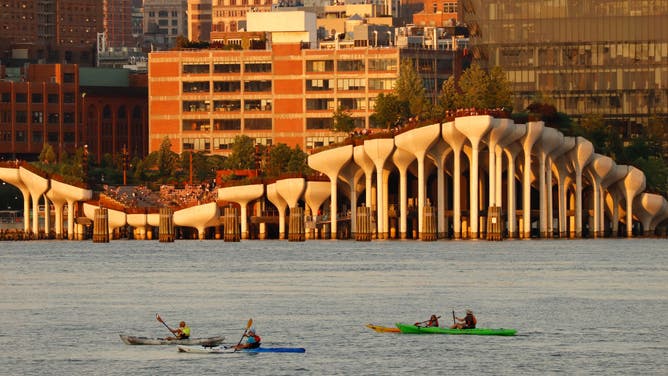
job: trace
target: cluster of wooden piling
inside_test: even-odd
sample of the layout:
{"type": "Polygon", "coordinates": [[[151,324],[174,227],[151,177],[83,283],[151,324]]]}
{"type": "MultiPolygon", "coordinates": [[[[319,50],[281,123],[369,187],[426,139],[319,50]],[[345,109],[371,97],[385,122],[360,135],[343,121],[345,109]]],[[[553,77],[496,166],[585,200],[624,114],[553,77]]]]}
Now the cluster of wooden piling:
{"type": "Polygon", "coordinates": [[[173,220],[173,210],[168,207],[161,207],[159,213],[159,242],[174,242],[175,238],[175,230],[173,220]]]}
{"type": "Polygon", "coordinates": [[[503,240],[503,229],[502,212],[501,207],[497,206],[493,206],[488,208],[487,219],[487,224],[486,239],[488,240],[499,241],[503,240]]]}
{"type": "Polygon", "coordinates": [[[238,242],[241,240],[240,231],[240,224],[238,212],[236,207],[225,207],[224,210],[223,220],[224,234],[224,241],[229,242],[238,242]]]}
{"type": "Polygon", "coordinates": [[[356,208],[356,228],[355,239],[358,241],[371,241],[373,233],[372,224],[372,217],[371,208],[366,206],[360,206],[356,208]]]}
{"type": "Polygon", "coordinates": [[[304,213],[304,209],[300,207],[290,208],[289,218],[288,235],[288,241],[305,241],[305,232],[304,213]]]}
{"type": "Polygon", "coordinates": [[[107,208],[101,208],[95,209],[94,214],[93,243],[108,243],[109,241],[108,210],[107,208]]]}
{"type": "Polygon", "coordinates": [[[422,232],[420,235],[421,240],[426,241],[436,241],[438,237],[436,227],[436,212],[433,206],[429,205],[425,205],[423,212],[423,227],[422,232]]]}

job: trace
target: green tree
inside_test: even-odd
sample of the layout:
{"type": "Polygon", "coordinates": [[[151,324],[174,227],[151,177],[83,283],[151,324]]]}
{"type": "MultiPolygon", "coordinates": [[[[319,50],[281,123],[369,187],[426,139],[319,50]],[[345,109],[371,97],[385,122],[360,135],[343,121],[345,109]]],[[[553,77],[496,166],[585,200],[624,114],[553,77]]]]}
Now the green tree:
{"type": "Polygon", "coordinates": [[[225,167],[228,169],[251,169],[255,168],[255,142],[253,138],[245,135],[240,135],[235,137],[231,150],[232,150],[225,163],[225,167]]]}
{"type": "Polygon", "coordinates": [[[333,114],[333,123],[332,130],[336,132],[342,132],[347,133],[351,132],[354,128],[354,120],[350,112],[346,109],[339,107],[333,114]]]}
{"type": "Polygon", "coordinates": [[[311,170],[308,166],[307,160],[308,154],[301,150],[301,148],[297,145],[291,152],[290,158],[287,165],[287,170],[292,173],[309,174],[311,170]]]}
{"type": "Polygon", "coordinates": [[[580,128],[583,136],[589,140],[593,144],[596,151],[603,154],[608,154],[609,131],[601,114],[591,114],[583,117],[580,121],[580,128]]]}
{"type": "Polygon", "coordinates": [[[489,73],[486,104],[487,108],[512,108],[512,94],[511,85],[501,67],[496,66],[491,69],[489,73]]]}
{"type": "Polygon", "coordinates": [[[457,102],[460,95],[457,88],[455,80],[455,76],[451,76],[443,83],[441,93],[439,96],[439,103],[440,107],[443,111],[448,110],[453,110],[457,109],[457,102]]]}
{"type": "Polygon", "coordinates": [[[42,151],[40,153],[38,158],[41,163],[46,164],[52,164],[56,162],[57,158],[56,154],[52,146],[48,143],[44,143],[42,151]]]}
{"type": "Polygon", "coordinates": [[[409,59],[406,59],[401,62],[399,76],[395,83],[394,90],[399,101],[408,103],[408,106],[411,116],[417,116],[424,117],[429,111],[431,104],[426,95],[423,81],[414,66],[413,61],[409,59]]]}
{"type": "Polygon", "coordinates": [[[292,151],[285,143],[280,143],[271,147],[269,153],[269,157],[266,166],[265,170],[265,174],[270,177],[276,177],[280,176],[282,172],[287,172],[286,168],[292,156],[292,151]]]}
{"type": "Polygon", "coordinates": [[[176,169],[178,162],[179,155],[172,151],[172,144],[168,137],[165,137],[161,143],[159,150],[157,152],[156,160],[159,174],[158,174],[160,182],[165,183],[172,181],[176,174],[176,169]]]}
{"type": "Polygon", "coordinates": [[[410,112],[408,107],[408,103],[399,101],[397,95],[391,93],[387,94],[381,93],[377,96],[375,103],[374,112],[371,116],[371,121],[376,127],[381,128],[388,129],[398,124],[403,122],[410,117],[410,112]]]}
{"type": "Polygon", "coordinates": [[[472,107],[477,108],[488,108],[487,103],[489,83],[489,77],[485,71],[477,64],[473,63],[470,68],[464,71],[458,83],[461,94],[456,101],[457,107],[460,108],[468,108],[472,107]]]}
{"type": "Polygon", "coordinates": [[[459,108],[512,108],[512,92],[510,84],[506,78],[503,70],[499,67],[495,67],[488,73],[479,66],[478,64],[474,63],[467,69],[463,73],[457,82],[453,76],[443,83],[441,95],[439,97],[440,106],[445,110],[453,110],[459,108]]]}

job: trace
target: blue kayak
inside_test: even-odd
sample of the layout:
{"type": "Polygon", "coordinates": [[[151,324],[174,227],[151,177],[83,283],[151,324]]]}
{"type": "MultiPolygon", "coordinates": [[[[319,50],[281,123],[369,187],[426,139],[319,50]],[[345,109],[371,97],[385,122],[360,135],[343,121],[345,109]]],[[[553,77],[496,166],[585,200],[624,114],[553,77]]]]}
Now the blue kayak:
{"type": "Polygon", "coordinates": [[[287,347],[280,348],[262,347],[251,349],[240,349],[235,351],[234,348],[221,346],[213,347],[193,346],[176,345],[179,352],[207,354],[215,354],[238,353],[304,353],[307,351],[303,348],[287,347]]]}

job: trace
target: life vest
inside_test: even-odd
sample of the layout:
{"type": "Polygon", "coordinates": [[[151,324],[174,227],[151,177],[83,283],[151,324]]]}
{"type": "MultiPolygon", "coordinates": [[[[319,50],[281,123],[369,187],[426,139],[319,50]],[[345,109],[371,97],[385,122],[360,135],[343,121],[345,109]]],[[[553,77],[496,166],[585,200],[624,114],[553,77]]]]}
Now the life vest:
{"type": "Polygon", "coordinates": [[[470,329],[476,328],[477,320],[474,315],[470,314],[467,314],[464,319],[465,321],[465,328],[470,329]]]}
{"type": "Polygon", "coordinates": [[[190,337],[190,331],[191,333],[190,327],[186,326],[184,327],[180,327],[180,333],[177,337],[185,339],[190,337]]]}

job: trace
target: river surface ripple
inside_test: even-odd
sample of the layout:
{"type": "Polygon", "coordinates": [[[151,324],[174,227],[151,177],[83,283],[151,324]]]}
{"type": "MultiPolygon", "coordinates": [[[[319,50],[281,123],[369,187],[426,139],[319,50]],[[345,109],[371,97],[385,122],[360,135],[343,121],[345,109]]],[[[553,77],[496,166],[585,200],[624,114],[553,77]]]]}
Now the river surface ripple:
{"type": "Polygon", "coordinates": [[[170,244],[153,241],[113,241],[107,244],[63,241],[0,242],[0,375],[154,375],[177,374],[346,375],[461,375],[573,374],[668,375],[668,241],[651,239],[611,240],[459,241],[418,242],[414,241],[312,241],[300,243],[281,241],[247,241],[239,243],[216,241],[178,241],[170,244]],[[192,328],[194,336],[226,335],[226,343],[237,343],[248,319],[252,318],[265,346],[306,347],[306,354],[255,354],[212,355],[180,354],[171,346],[126,346],[119,340],[119,333],[155,337],[170,334],[155,318],[156,311],[173,327],[183,318],[192,328]],[[475,310],[481,327],[517,328],[517,337],[378,334],[364,327],[367,322],[384,325],[425,320],[433,313],[441,315],[442,326],[451,322],[453,308],[460,317],[466,307],[475,310]]]}

